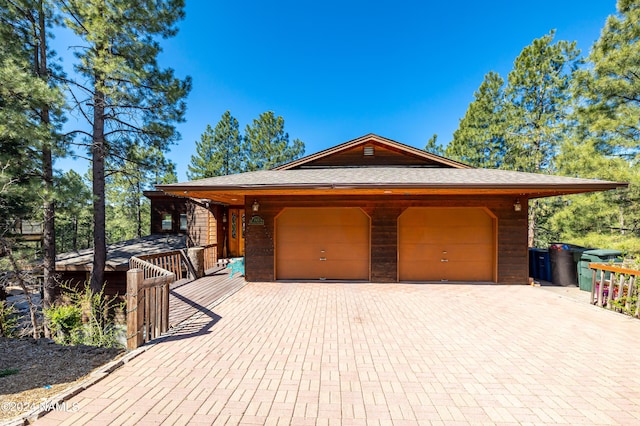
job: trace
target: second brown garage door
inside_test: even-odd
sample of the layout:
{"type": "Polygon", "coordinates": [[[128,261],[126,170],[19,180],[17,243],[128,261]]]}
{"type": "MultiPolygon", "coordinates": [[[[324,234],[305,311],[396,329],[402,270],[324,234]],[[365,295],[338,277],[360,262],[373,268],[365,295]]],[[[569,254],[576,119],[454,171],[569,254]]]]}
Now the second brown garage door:
{"type": "Polygon", "coordinates": [[[417,207],[408,209],[398,219],[398,268],[400,281],[495,281],[495,218],[484,208],[428,208],[417,207]]]}
{"type": "Polygon", "coordinates": [[[360,208],[288,208],[276,217],[276,279],[326,280],[369,280],[370,219],[360,208]]]}

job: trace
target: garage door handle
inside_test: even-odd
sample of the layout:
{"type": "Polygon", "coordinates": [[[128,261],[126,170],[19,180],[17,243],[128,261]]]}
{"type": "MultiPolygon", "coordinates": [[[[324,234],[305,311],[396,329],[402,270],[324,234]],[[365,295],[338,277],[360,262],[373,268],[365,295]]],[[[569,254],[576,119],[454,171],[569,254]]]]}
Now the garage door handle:
{"type": "Polygon", "coordinates": [[[448,262],[448,259],[441,259],[441,262],[448,262]]]}
{"type": "Polygon", "coordinates": [[[318,260],[322,261],[326,261],[326,257],[320,257],[320,259],[318,260]]]}

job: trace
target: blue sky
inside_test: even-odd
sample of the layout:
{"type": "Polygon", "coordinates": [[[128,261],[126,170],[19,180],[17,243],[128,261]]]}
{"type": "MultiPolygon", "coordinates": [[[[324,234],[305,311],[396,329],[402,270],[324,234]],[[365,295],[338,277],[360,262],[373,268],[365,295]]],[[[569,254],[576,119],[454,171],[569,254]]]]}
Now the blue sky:
{"type": "MultiPolygon", "coordinates": [[[[215,125],[226,110],[239,120],[242,129],[261,113],[270,110],[283,117],[291,139],[298,138],[305,142],[307,155],[372,132],[422,149],[433,134],[437,134],[439,143],[448,144],[486,72],[495,71],[506,77],[520,51],[534,39],[556,30],[556,39],[575,40],[585,56],[598,37],[608,15],[615,13],[615,0],[455,1],[373,1],[327,0],[319,2],[289,1],[250,1],[186,0],[186,19],[180,22],[178,36],[162,42],[164,50],[160,58],[161,66],[174,68],[178,76],[192,76],[193,88],[187,100],[186,122],[177,126],[183,139],[167,154],[177,165],[178,179],[185,182],[187,166],[195,150],[195,144],[208,124],[215,125]]],[[[56,166],[64,170],[72,168],[84,175],[88,163],[66,159],[57,161],[56,166]]],[[[55,44],[65,44],[61,34],[55,44]]],[[[57,51],[66,56],[59,45],[57,51]]],[[[63,61],[69,67],[70,58],[63,61]]]]}

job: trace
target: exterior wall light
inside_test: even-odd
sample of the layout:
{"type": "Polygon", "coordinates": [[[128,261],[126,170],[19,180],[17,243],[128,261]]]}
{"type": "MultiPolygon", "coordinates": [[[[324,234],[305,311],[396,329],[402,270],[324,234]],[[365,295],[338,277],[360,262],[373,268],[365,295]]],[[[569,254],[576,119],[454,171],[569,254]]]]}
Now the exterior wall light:
{"type": "Polygon", "coordinates": [[[522,206],[519,200],[520,199],[516,199],[513,206],[515,212],[520,212],[522,210],[522,206]]]}
{"type": "Polygon", "coordinates": [[[256,213],[259,211],[260,206],[256,199],[253,203],[252,206],[252,210],[255,214],[256,213]]]}
{"type": "Polygon", "coordinates": [[[223,213],[222,220],[223,223],[226,223],[227,221],[227,217],[226,213],[223,213]]]}

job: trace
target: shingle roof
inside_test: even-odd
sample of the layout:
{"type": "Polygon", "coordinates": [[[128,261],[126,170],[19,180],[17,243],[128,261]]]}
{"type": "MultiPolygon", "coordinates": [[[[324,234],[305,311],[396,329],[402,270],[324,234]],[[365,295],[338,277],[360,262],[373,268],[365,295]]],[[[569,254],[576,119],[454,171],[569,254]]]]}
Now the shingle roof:
{"type": "MultiPolygon", "coordinates": [[[[143,237],[111,244],[107,246],[107,257],[105,270],[111,271],[116,270],[128,270],[128,265],[129,259],[133,256],[139,256],[186,248],[186,237],[178,235],[151,235],[143,237]]],[[[75,252],[69,252],[57,255],[56,260],[56,271],[71,270],[84,270],[89,271],[92,269],[93,255],[93,247],[75,252]]]]}
{"type": "Polygon", "coordinates": [[[396,188],[400,187],[415,188],[533,188],[578,187],[583,186],[606,189],[627,186],[623,183],[598,180],[490,169],[417,168],[407,167],[350,167],[344,168],[277,170],[259,171],[209,178],[182,183],[157,186],[164,191],[181,190],[219,190],[309,188],[323,187],[340,188],[396,188]]]}

